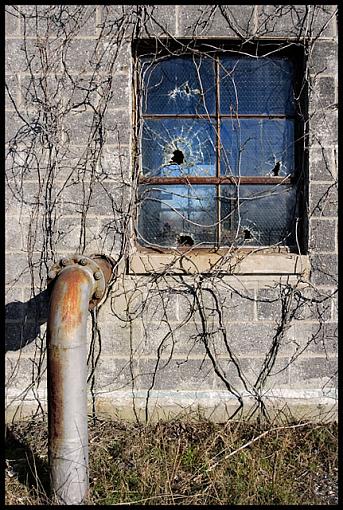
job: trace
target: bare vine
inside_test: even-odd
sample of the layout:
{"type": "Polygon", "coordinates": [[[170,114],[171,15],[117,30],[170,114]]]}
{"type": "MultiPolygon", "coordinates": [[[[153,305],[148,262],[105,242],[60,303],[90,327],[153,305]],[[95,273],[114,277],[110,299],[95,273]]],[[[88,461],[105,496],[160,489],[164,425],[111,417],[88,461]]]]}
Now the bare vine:
{"type": "MultiPolygon", "coordinates": [[[[154,407],[150,403],[155,389],[163,388],[163,372],[195,361],[200,365],[194,376],[201,388],[202,378],[213,377],[212,388],[229,393],[236,404],[229,417],[234,417],[243,410],[246,395],[252,403],[250,413],[269,417],[267,393],[269,377],[279,377],[306,352],[310,352],[322,342],[322,352],[326,352],[325,328],[331,320],[331,309],[338,281],[328,268],[313,259],[313,269],[326,277],[325,284],[314,285],[304,273],[293,279],[281,278],[263,293],[251,288],[236,270],[251,254],[266,251],[252,244],[250,251],[236,256],[243,226],[239,223],[231,242],[208,271],[204,272],[192,256],[192,247],[176,246],[167,262],[143,274],[127,274],[135,244],[139,212],[144,196],[140,187],[142,123],[142,90],[137,86],[138,60],[134,60],[131,68],[131,50],[141,38],[150,38],[150,66],[172,56],[191,54],[195,63],[202,58],[211,59],[217,50],[227,51],[222,43],[209,38],[199,47],[198,36],[207,36],[218,17],[236,40],[235,54],[257,57],[258,39],[265,36],[278,38],[280,19],[285,18],[292,24],[291,39],[276,44],[265,56],[277,54],[286,47],[302,47],[306,56],[299,96],[305,91],[316,98],[321,76],[326,70],[313,74],[311,60],[319,39],[337,12],[325,5],[289,6],[254,6],[244,24],[228,5],[200,6],[188,38],[178,38],[158,14],[158,6],[146,5],[93,6],[89,5],[17,6],[6,7],[7,14],[20,30],[20,42],[11,39],[7,55],[9,78],[6,83],[9,132],[6,136],[7,151],[6,160],[6,214],[14,216],[17,228],[22,230],[23,244],[7,248],[18,259],[6,285],[9,297],[19,290],[24,297],[20,314],[12,302],[8,306],[8,351],[18,351],[17,358],[10,357],[7,385],[14,385],[24,358],[32,370],[30,382],[13,398],[19,401],[32,394],[38,403],[37,412],[45,414],[38,393],[44,382],[45,366],[46,276],[49,269],[64,253],[105,253],[116,261],[106,299],[92,315],[88,379],[93,400],[93,416],[95,420],[97,397],[107,391],[131,390],[137,419],[140,419],[139,405],[147,421],[154,407]],[[252,371],[242,341],[233,337],[230,322],[239,319],[243,324],[246,305],[256,325],[263,310],[267,311],[270,335],[256,360],[258,368],[252,371]],[[124,347],[119,370],[106,367],[108,384],[100,377],[106,344],[116,331],[104,332],[104,313],[107,321],[130,333],[130,340],[124,347]],[[296,322],[307,318],[316,322],[309,337],[300,343],[290,333],[296,322]],[[120,97],[123,81],[128,84],[132,118],[120,97]],[[137,394],[144,393],[142,405],[137,394]]],[[[335,103],[322,105],[317,99],[315,110],[306,111],[297,97],[303,128],[298,137],[305,155],[301,171],[303,213],[308,219],[326,214],[338,183],[324,145],[311,127],[335,109],[335,103]],[[310,143],[320,146],[327,170],[322,191],[314,201],[307,203],[306,183],[308,179],[307,155],[310,143]]],[[[307,232],[305,227],[296,235],[299,252],[307,232]]],[[[253,225],[246,236],[259,239],[253,225]]],[[[168,133],[159,140],[164,146],[171,141],[168,133]]],[[[276,242],[268,251],[278,253],[281,244],[276,242]]],[[[174,95],[188,93],[186,89],[175,88],[174,95]]],[[[209,225],[212,229],[225,220],[220,218],[209,225]]],[[[205,97],[205,87],[198,93],[205,97]]],[[[276,186],[271,193],[281,192],[276,186]]]]}

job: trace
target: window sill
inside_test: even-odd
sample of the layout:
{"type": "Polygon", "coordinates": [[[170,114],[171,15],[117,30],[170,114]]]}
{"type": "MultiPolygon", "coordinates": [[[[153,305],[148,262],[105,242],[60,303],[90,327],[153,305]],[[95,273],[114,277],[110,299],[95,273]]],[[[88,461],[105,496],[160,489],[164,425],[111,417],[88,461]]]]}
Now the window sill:
{"type": "Polygon", "coordinates": [[[267,250],[251,250],[247,251],[239,250],[232,252],[224,251],[221,253],[201,252],[189,251],[182,253],[159,253],[138,251],[131,255],[129,262],[129,268],[128,273],[132,275],[157,273],[180,274],[210,273],[215,272],[237,275],[301,275],[308,277],[310,268],[309,257],[306,255],[300,255],[292,253],[280,252],[271,252],[267,250]]]}

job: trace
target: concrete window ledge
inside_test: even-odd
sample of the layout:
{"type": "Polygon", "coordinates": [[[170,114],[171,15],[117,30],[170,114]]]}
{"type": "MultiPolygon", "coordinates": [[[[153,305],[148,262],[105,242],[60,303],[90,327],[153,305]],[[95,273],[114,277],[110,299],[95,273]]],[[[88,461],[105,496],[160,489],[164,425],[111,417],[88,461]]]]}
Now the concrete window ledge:
{"type": "Polygon", "coordinates": [[[277,253],[272,253],[264,252],[260,251],[234,252],[210,252],[204,253],[192,251],[181,253],[153,253],[137,252],[131,255],[129,263],[129,274],[149,274],[155,272],[164,272],[180,274],[209,273],[216,272],[237,275],[301,275],[306,278],[309,274],[310,268],[309,256],[283,252],[277,253]]]}

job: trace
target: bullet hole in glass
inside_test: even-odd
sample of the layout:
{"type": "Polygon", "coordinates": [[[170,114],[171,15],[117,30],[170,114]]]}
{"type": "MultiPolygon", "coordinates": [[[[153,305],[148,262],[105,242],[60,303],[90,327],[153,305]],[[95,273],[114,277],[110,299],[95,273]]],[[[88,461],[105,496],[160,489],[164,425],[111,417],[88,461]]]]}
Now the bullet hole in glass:
{"type": "Polygon", "coordinates": [[[280,169],[281,165],[281,163],[282,162],[278,161],[272,171],[272,172],[274,176],[278,176],[279,174],[280,169]]]}
{"type": "Polygon", "coordinates": [[[184,234],[180,234],[177,238],[178,244],[181,246],[192,246],[194,245],[194,241],[191,235],[184,234]]]}
{"type": "Polygon", "coordinates": [[[243,231],[244,235],[244,239],[247,240],[252,238],[252,237],[251,233],[249,229],[244,229],[243,231]]]}
{"type": "Polygon", "coordinates": [[[184,162],[184,156],[183,152],[177,149],[173,151],[173,157],[172,157],[170,162],[173,163],[180,165],[184,162]]]}

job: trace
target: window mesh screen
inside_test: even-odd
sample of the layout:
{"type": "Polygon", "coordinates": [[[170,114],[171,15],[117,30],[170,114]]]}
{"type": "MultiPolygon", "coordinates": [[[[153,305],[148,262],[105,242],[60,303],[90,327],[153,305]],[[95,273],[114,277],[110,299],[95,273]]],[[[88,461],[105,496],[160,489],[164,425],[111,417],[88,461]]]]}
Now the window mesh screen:
{"type": "Polygon", "coordinates": [[[139,199],[138,239],[145,246],[177,247],[181,245],[194,246],[268,246],[275,245],[296,246],[295,228],[298,209],[295,183],[295,119],[294,66],[290,59],[282,57],[252,57],[223,54],[202,58],[198,56],[160,57],[155,59],[141,58],[141,166],[142,172],[139,199]]]}

